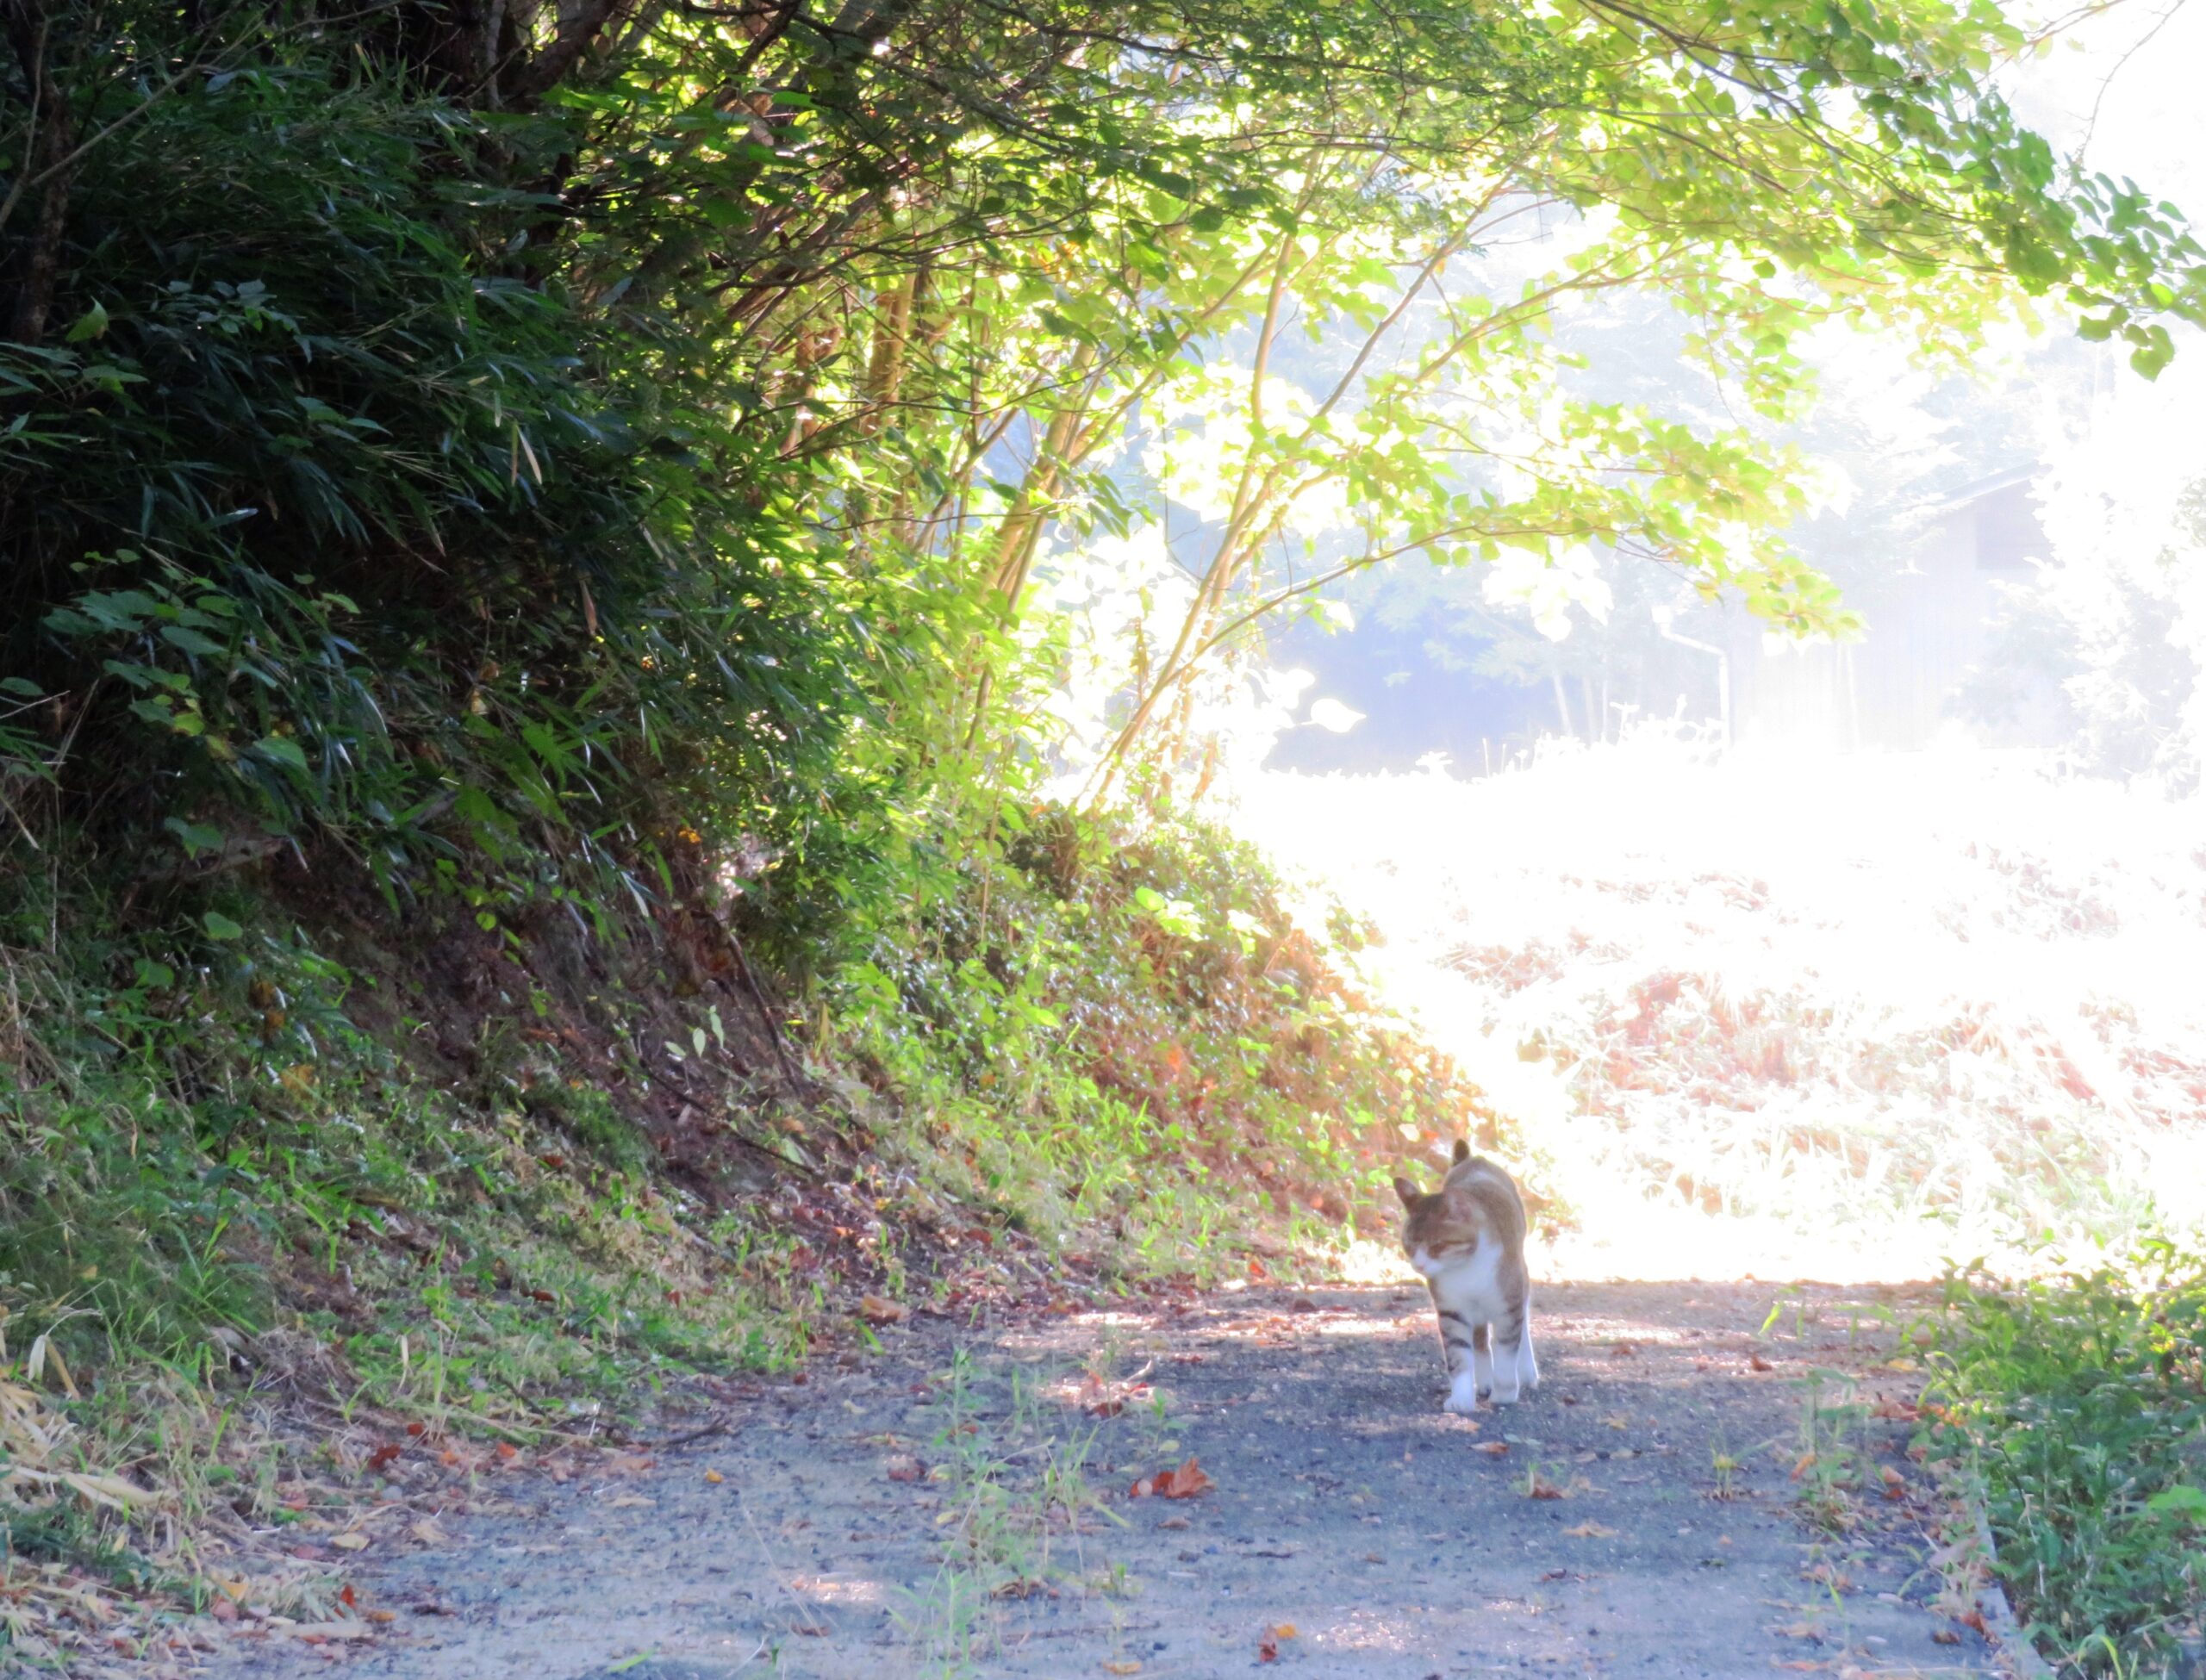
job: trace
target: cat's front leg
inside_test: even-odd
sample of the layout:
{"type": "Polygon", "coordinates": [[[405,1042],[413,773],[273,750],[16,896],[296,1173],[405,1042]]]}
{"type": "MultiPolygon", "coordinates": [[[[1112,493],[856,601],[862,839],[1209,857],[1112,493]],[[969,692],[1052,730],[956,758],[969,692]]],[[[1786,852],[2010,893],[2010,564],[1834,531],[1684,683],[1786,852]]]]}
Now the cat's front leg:
{"type": "Polygon", "coordinates": [[[1473,1365],[1474,1374],[1474,1391],[1477,1398],[1483,1399],[1492,1394],[1495,1378],[1494,1359],[1491,1343],[1490,1326],[1480,1322],[1473,1332],[1473,1365]]]}
{"type": "Polygon", "coordinates": [[[1520,1397],[1530,1372],[1530,1383],[1537,1384],[1536,1366],[1531,1356],[1529,1330],[1529,1299],[1520,1301],[1507,1311],[1500,1324],[1500,1334],[1493,1351],[1499,1375],[1492,1395],[1496,1404],[1512,1404],[1520,1397]]]}
{"type": "Polygon", "coordinates": [[[1485,1348],[1486,1327],[1469,1328],[1461,1315],[1444,1308],[1438,1310],[1440,1328],[1451,1385],[1445,1409],[1452,1413],[1469,1414],[1476,1409],[1479,1391],[1473,1355],[1474,1347],[1485,1348]]]}

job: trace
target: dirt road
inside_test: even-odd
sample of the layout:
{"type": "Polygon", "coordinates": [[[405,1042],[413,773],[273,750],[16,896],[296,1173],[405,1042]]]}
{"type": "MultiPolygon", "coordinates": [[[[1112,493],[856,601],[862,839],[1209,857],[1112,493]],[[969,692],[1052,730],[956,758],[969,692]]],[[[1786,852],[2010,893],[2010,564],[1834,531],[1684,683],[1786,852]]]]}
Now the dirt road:
{"type": "Polygon", "coordinates": [[[454,1543],[383,1558],[365,1552],[353,1584],[375,1637],[316,1645],[297,1630],[243,1634],[217,1671],[262,1679],[332,1671],[419,1680],[727,1680],[741,1676],[1306,1676],[1939,1674],[1997,1672],[1986,1644],[1928,1607],[1940,1592],[1904,1423],[1874,1416],[1880,1395],[1904,1392],[1890,1331],[1859,1313],[1879,1291],[1695,1284],[1581,1284],[1544,1291],[1535,1313],[1544,1386],[1517,1408],[1451,1419],[1422,1292],[1405,1290],[1241,1291],[989,1331],[925,1322],[884,1331],[882,1354],[734,1404],[727,1434],[640,1455],[609,1454],[567,1483],[509,1477],[503,1513],[445,1518],[454,1543]],[[1212,1484],[1191,1498],[1129,1497],[1131,1484],[1193,1458],[1212,1484]],[[1835,1534],[1803,1520],[1802,1495],[1851,1528],[1835,1534]]]}

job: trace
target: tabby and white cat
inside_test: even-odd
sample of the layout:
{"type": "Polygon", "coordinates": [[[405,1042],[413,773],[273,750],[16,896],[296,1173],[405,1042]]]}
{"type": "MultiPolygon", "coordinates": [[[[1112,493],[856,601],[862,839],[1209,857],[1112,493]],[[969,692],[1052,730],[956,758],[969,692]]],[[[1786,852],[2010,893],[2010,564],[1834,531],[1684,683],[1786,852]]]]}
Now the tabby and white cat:
{"type": "Polygon", "coordinates": [[[1540,1380],[1529,1328],[1530,1286],[1524,1254],[1526,1219],[1522,1200],[1509,1175],[1492,1161],[1471,1155],[1467,1142],[1457,1140],[1450,1169],[1439,1192],[1424,1195],[1406,1178],[1396,1177],[1393,1185],[1406,1210],[1402,1244],[1412,1266],[1427,1280],[1452,1381],[1445,1409],[1468,1415],[1489,1395],[1495,1404],[1512,1403],[1540,1380]]]}

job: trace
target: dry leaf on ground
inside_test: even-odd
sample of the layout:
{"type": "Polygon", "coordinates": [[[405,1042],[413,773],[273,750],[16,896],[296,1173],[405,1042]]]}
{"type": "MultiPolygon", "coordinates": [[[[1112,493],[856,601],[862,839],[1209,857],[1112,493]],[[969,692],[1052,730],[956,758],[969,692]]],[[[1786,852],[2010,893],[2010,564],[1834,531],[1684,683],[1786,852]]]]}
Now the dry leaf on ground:
{"type": "Polygon", "coordinates": [[[1163,1471],[1136,1481],[1130,1489],[1130,1498],[1155,1496],[1170,1499],[1192,1499],[1216,1484],[1200,1467],[1193,1455],[1176,1469],[1163,1471]]]}
{"type": "Polygon", "coordinates": [[[1563,1531],[1567,1537],[1576,1538],[1613,1538],[1619,1531],[1589,1520],[1576,1526],[1563,1531]]]}

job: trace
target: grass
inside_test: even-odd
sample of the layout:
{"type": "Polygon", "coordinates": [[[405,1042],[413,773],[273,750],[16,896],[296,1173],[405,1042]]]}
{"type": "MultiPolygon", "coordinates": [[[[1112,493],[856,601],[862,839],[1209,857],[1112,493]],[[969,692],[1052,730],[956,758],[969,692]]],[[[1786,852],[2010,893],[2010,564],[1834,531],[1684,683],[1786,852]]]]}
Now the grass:
{"type": "MultiPolygon", "coordinates": [[[[1126,1574],[1086,1545],[1096,1518],[1119,1523],[1089,1478],[1099,1434],[1094,1426],[1063,1423],[1049,1393],[1064,1384],[1013,1369],[1002,1381],[981,1376],[961,1349],[940,1380],[937,1428],[928,1447],[932,1480],[941,1487],[941,1508],[935,1520],[942,1553],[936,1575],[897,1618],[904,1635],[930,1671],[947,1677],[973,1674],[1000,1645],[1004,1605],[1036,1593],[1069,1590],[1115,1605],[1132,1590],[1126,1574]]],[[[1163,1415],[1160,1398],[1150,1417],[1161,1429],[1163,1415]]]]}
{"type": "Polygon", "coordinates": [[[1338,1252],[1405,1149],[1429,1149],[1494,1120],[1478,1088],[1362,987],[1343,946],[1312,937],[1324,914],[1289,908],[1267,865],[1244,845],[1194,824],[1125,837],[1061,818],[1060,843],[1013,848],[1008,862],[985,873],[955,908],[837,979],[819,1048],[856,1065],[923,1124],[889,1131],[886,1147],[949,1201],[991,1208],[1044,1245],[1119,1276],[1226,1278],[1306,1252],[1338,1252]]]}
{"type": "Polygon", "coordinates": [[[2109,1264],[2017,1284],[1973,1271],[1954,1274],[1946,1286],[1951,1319],[1936,1360],[1935,1445],[1982,1498],[1991,1526],[2002,1576],[2032,1635],[2072,1673],[2140,1679],[2194,1674],[2206,1635],[2206,1254],[2152,1241],[2128,1265],[2109,1264]]]}

